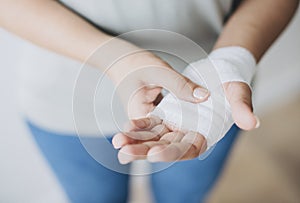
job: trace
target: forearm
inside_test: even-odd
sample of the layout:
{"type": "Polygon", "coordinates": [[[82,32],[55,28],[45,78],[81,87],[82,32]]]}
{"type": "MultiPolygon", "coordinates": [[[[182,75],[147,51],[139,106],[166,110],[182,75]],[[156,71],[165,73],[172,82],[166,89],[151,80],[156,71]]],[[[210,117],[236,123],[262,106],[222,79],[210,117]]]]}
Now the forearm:
{"type": "MultiPolygon", "coordinates": [[[[0,0],[0,26],[38,45],[74,59],[81,61],[85,61],[92,52],[100,45],[111,39],[112,37],[98,30],[83,19],[56,1],[52,0],[0,0]]],[[[100,59],[98,61],[94,61],[98,67],[105,68],[106,63],[100,59]]],[[[135,46],[129,44],[123,41],[122,43],[132,47],[128,49],[135,49],[135,46]]]]}
{"type": "Polygon", "coordinates": [[[253,54],[258,62],[266,51],[284,29],[291,19],[297,8],[299,1],[297,0],[244,0],[237,10],[228,21],[215,45],[214,49],[229,46],[240,46],[246,48],[253,54]]]}

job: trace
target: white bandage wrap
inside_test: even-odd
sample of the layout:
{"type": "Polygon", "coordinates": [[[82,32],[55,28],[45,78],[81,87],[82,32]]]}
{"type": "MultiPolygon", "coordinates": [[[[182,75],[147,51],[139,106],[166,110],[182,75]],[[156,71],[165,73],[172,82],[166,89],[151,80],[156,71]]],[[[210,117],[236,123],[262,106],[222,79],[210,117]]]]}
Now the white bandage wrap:
{"type": "Polygon", "coordinates": [[[235,82],[233,81],[244,82],[250,86],[251,81],[255,73],[256,63],[255,59],[249,51],[241,47],[228,47],[215,50],[205,59],[200,60],[190,64],[183,72],[184,75],[196,83],[207,88],[210,92],[210,98],[205,102],[196,104],[180,100],[173,96],[171,93],[167,94],[157,107],[149,115],[159,116],[163,121],[163,122],[176,128],[181,130],[198,132],[204,136],[207,141],[208,149],[222,139],[234,123],[231,114],[231,108],[225,96],[222,84],[226,82],[235,82]]]}
{"type": "Polygon", "coordinates": [[[230,47],[220,48],[212,52],[208,57],[213,64],[220,77],[220,80],[222,83],[235,81],[244,82],[250,86],[252,80],[256,70],[256,61],[253,55],[245,48],[239,47],[233,46],[235,47],[230,47]]]}

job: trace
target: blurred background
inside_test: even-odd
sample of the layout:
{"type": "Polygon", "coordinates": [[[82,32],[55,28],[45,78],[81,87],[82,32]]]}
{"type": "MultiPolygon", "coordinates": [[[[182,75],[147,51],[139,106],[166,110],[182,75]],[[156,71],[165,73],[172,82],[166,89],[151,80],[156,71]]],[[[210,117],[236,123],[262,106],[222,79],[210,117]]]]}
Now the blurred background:
{"type": "MultiPolygon", "coordinates": [[[[300,14],[299,9],[294,19],[286,30],[268,52],[260,63],[255,85],[254,102],[255,109],[261,120],[261,127],[255,131],[243,133],[234,148],[222,175],[216,186],[208,198],[208,202],[289,202],[300,202],[300,74],[300,14]]],[[[18,69],[14,66],[18,58],[14,53],[15,47],[22,40],[5,31],[0,29],[0,58],[1,62],[0,85],[1,100],[0,113],[0,202],[12,203],[25,202],[54,202],[61,203],[67,201],[61,189],[42,156],[41,156],[19,114],[16,98],[17,75],[18,69]]],[[[151,202],[151,194],[147,189],[147,177],[133,177],[131,183],[132,187],[131,202],[151,202]]]]}

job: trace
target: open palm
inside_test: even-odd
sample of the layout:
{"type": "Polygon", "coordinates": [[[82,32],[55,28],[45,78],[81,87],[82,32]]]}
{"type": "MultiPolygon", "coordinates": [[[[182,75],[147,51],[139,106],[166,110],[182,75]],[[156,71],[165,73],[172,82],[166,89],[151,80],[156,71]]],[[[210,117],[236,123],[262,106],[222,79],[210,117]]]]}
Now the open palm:
{"type": "MultiPolygon", "coordinates": [[[[149,117],[136,120],[132,120],[132,129],[127,132],[122,132],[115,135],[113,139],[113,143],[114,147],[120,149],[118,157],[120,162],[124,164],[141,159],[146,159],[151,162],[157,162],[166,161],[164,162],[183,160],[192,159],[198,156],[206,150],[207,146],[206,140],[204,136],[197,132],[175,129],[171,126],[167,126],[159,117],[149,117]]],[[[251,91],[247,84],[239,82],[230,82],[224,84],[224,88],[226,97],[230,104],[234,121],[239,127],[245,130],[251,130],[259,125],[257,118],[252,112],[251,91]]]]}

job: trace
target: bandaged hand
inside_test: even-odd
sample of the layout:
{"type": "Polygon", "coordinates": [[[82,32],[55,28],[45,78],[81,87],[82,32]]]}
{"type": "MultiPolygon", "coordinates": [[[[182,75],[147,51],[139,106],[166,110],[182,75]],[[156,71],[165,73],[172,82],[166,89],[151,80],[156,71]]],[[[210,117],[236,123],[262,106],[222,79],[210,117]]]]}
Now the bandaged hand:
{"type": "Polygon", "coordinates": [[[166,96],[148,117],[132,121],[133,127],[131,131],[119,133],[114,137],[113,142],[115,148],[122,148],[119,152],[119,159],[121,163],[128,163],[134,160],[141,159],[147,159],[152,162],[184,160],[195,158],[222,139],[234,123],[244,130],[250,130],[258,126],[259,122],[257,118],[253,113],[251,98],[251,91],[250,84],[255,72],[256,63],[254,58],[249,51],[241,47],[228,47],[215,50],[205,59],[192,63],[184,70],[183,74],[192,81],[202,86],[206,86],[210,92],[210,96],[208,100],[202,103],[197,104],[183,101],[176,98],[171,92],[166,96]]]}

